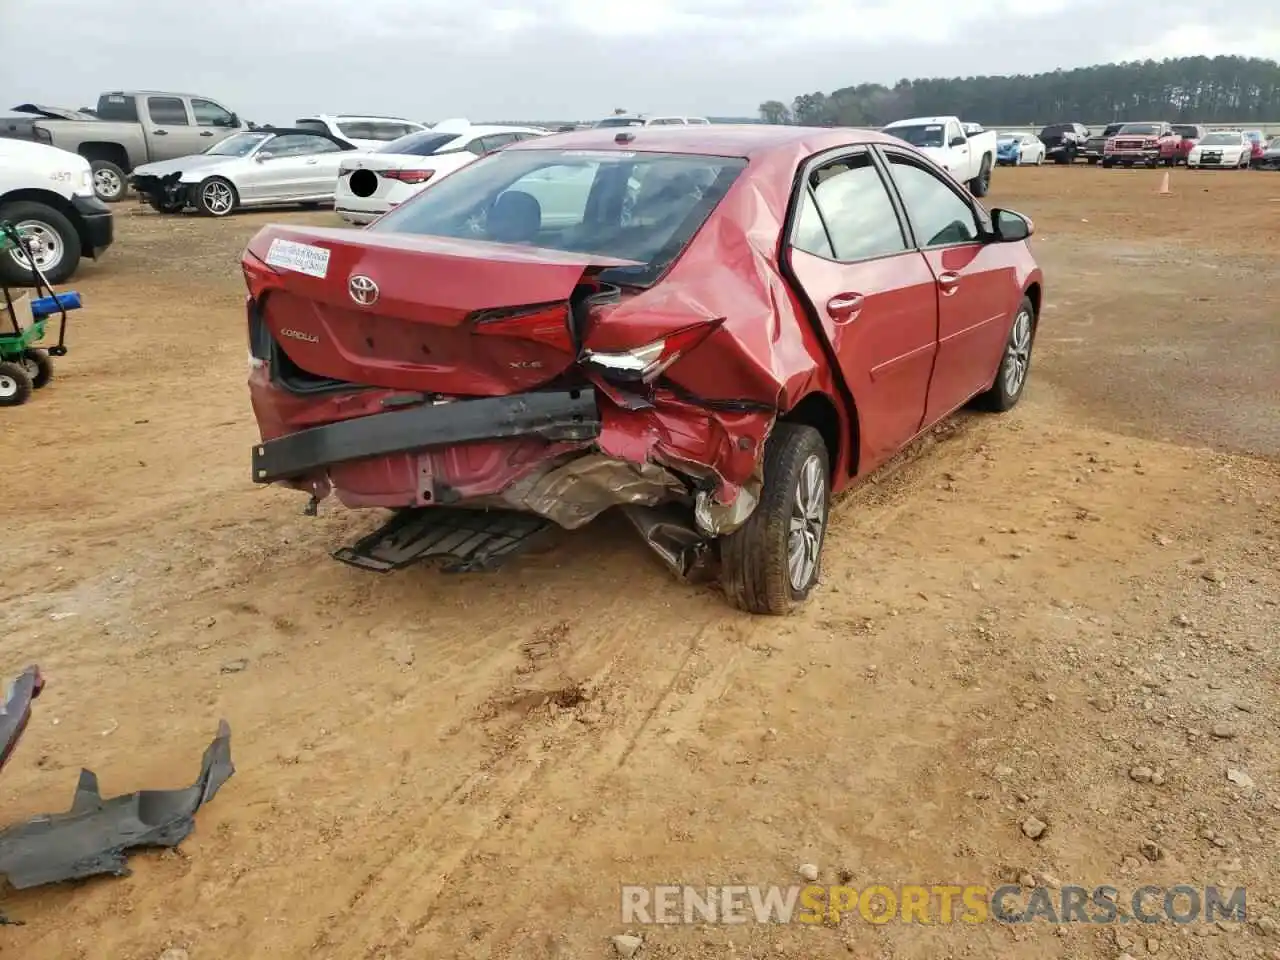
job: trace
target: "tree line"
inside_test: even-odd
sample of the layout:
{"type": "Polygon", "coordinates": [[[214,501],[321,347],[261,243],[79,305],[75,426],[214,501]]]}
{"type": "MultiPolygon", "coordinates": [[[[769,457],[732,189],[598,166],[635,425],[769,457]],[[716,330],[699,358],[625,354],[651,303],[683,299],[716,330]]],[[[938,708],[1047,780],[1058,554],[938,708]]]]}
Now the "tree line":
{"type": "Polygon", "coordinates": [[[890,87],[871,83],[797,96],[790,104],[771,100],[759,105],[760,119],[767,123],[821,126],[876,127],[911,116],[952,115],[994,126],[1057,122],[1092,123],[1125,120],[1162,120],[1207,123],[1280,121],[1280,64],[1272,60],[1231,56],[1199,57],[1115,63],[1030,75],[903,79],[890,87]]]}

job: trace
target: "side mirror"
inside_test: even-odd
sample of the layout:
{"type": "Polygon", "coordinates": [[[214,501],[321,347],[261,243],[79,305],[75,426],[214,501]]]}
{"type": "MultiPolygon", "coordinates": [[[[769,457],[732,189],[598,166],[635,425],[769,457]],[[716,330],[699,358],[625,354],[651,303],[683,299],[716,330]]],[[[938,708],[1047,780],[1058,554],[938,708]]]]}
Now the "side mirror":
{"type": "Polygon", "coordinates": [[[998,242],[1017,242],[1025,240],[1033,234],[1034,228],[1032,221],[1028,218],[1016,212],[997,208],[990,212],[995,235],[994,239],[998,242]]]}
{"type": "Polygon", "coordinates": [[[254,156],[255,161],[261,163],[268,159],[272,158],[273,154],[269,151],[262,151],[254,156]]]}
{"type": "Polygon", "coordinates": [[[238,128],[241,122],[237,114],[232,112],[227,123],[228,128],[238,128]]]}
{"type": "Polygon", "coordinates": [[[950,141],[949,146],[956,147],[965,145],[968,142],[964,136],[955,136],[950,141]]]}

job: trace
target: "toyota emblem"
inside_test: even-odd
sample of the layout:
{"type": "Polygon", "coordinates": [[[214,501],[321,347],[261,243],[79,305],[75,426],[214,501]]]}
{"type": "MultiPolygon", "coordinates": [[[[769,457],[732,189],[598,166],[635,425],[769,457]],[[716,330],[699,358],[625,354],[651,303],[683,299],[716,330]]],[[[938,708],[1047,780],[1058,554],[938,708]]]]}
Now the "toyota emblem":
{"type": "Polygon", "coordinates": [[[369,277],[362,275],[357,275],[350,278],[348,286],[349,295],[356,303],[367,306],[376,302],[379,296],[379,289],[376,283],[369,277]]]}

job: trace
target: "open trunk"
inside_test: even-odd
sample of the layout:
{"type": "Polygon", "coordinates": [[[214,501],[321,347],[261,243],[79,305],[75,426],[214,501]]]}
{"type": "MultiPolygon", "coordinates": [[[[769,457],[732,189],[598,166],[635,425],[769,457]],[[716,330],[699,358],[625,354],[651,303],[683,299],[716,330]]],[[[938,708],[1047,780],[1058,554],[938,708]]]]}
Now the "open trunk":
{"type": "Polygon", "coordinates": [[[261,327],[255,339],[269,335],[303,382],[309,378],[317,388],[360,385],[452,396],[503,396],[550,383],[573,365],[580,346],[585,305],[603,291],[597,275],[608,268],[633,265],[630,261],[509,244],[322,228],[272,227],[262,230],[249,244],[243,263],[261,327]]]}

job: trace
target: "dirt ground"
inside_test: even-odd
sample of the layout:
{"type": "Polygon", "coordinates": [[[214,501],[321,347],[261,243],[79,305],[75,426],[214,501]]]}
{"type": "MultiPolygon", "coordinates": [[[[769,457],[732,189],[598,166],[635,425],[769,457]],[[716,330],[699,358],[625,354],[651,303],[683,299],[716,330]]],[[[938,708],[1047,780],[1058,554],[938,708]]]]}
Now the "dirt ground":
{"type": "Polygon", "coordinates": [[[333,223],[331,212],[240,215],[221,222],[119,211],[117,245],[72,284],[86,297],[56,381],[27,406],[4,412],[0,451],[10,494],[0,501],[0,668],[6,676],[38,661],[50,684],[0,785],[0,822],[67,808],[80,765],[97,771],[105,794],[189,784],[221,717],[230,721],[236,770],[178,852],[135,854],[132,875],[4,895],[0,954],[37,960],[185,958],[605,958],[617,956],[621,884],[797,884],[800,864],[817,865],[822,883],[996,885],[1008,881],[1116,886],[1124,896],[1143,883],[1246,886],[1250,924],[1081,925],[772,924],[637,926],[642,958],[1081,960],[1280,957],[1280,735],[1280,381],[1275,292],[1280,281],[1280,174],[1173,172],[1173,197],[1157,197],[1160,172],[1051,168],[998,171],[990,201],[1031,215],[1049,287],[1028,396],[1008,417],[962,414],[837,505],[821,587],[806,610],[784,621],[733,613],[713,589],[677,585],[624,522],[609,519],[490,575],[448,576],[424,567],[384,577],[344,567],[327,554],[379,520],[327,505],[307,519],[301,495],[253,486],[240,250],[270,219],[333,223]],[[1030,816],[1049,826],[1035,843],[1021,829],[1030,816]]]}

